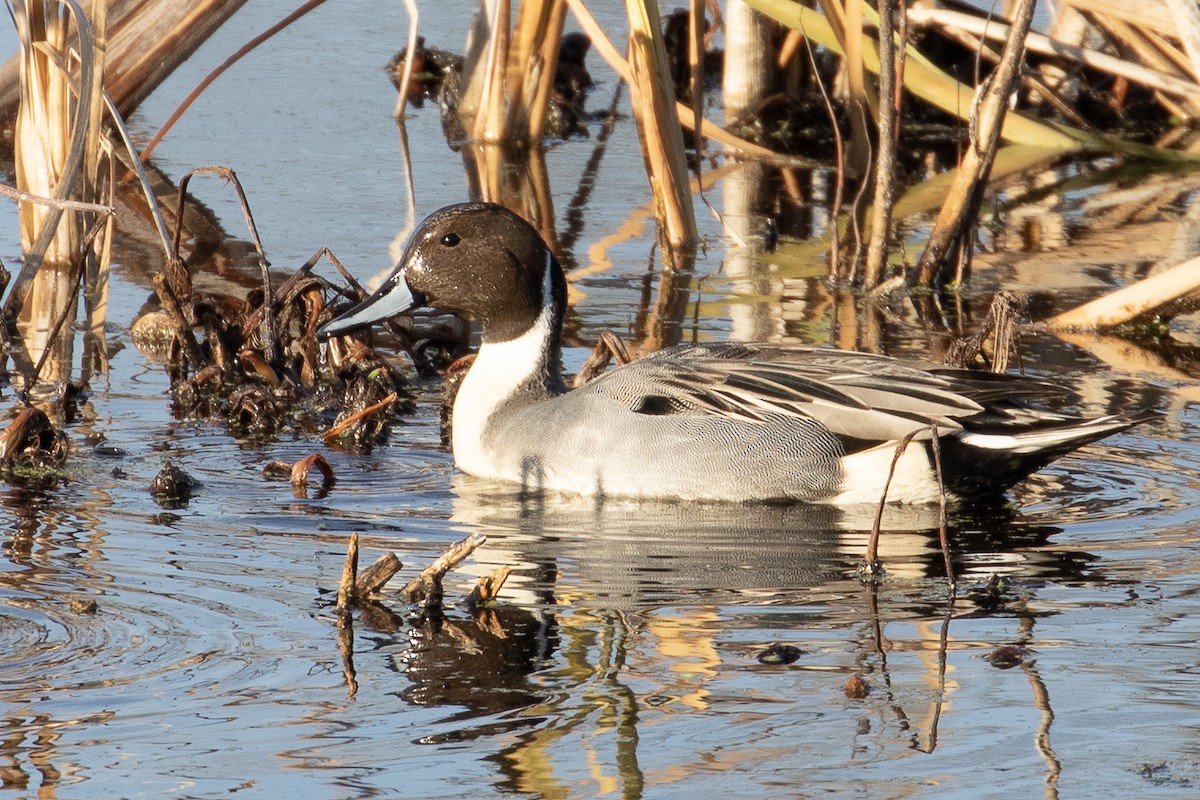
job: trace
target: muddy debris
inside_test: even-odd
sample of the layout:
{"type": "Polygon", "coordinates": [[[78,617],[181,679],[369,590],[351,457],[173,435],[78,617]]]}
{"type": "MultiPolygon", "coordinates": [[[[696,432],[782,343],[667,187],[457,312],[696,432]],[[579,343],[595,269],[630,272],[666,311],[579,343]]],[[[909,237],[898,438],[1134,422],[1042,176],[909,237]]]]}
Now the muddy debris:
{"type": "Polygon", "coordinates": [[[199,487],[199,483],[191,476],[172,462],[167,461],[151,482],[149,490],[155,501],[163,508],[171,509],[184,507],[199,487]]]}
{"type": "Polygon", "coordinates": [[[984,658],[994,667],[1005,670],[1022,665],[1026,659],[1026,650],[1017,646],[1008,645],[997,647],[984,658]]]}
{"type": "Polygon", "coordinates": [[[803,655],[803,651],[794,645],[778,643],[773,643],[757,654],[757,659],[760,663],[768,665],[786,665],[796,662],[803,655]]]}

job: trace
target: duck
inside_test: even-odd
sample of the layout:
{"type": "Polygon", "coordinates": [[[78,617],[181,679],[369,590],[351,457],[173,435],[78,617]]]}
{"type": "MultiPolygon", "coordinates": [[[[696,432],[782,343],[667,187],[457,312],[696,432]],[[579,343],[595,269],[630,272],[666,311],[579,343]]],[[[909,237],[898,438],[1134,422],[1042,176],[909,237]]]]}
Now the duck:
{"type": "Polygon", "coordinates": [[[1033,377],[946,367],[824,347],[725,341],[672,346],[610,370],[577,388],[569,389],[562,369],[562,327],[567,304],[567,282],[557,258],[535,228],[515,212],[494,203],[470,202],[435,210],[414,232],[395,268],[374,293],[325,324],[317,333],[320,340],[353,334],[378,322],[425,307],[450,312],[480,324],[480,347],[453,401],[451,447],[456,468],[469,475],[518,485],[522,491],[643,500],[860,504],[937,502],[946,499],[998,496],[1057,457],[1143,421],[1115,414],[1083,419],[1040,407],[1071,394],[1065,387],[1033,377]]]}

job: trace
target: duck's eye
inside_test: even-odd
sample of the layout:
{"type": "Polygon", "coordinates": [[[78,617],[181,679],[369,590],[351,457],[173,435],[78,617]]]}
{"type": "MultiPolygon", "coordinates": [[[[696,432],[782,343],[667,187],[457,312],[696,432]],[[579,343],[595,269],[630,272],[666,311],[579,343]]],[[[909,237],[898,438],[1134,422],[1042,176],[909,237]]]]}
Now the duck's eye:
{"type": "Polygon", "coordinates": [[[460,236],[454,233],[446,233],[441,240],[441,244],[448,247],[454,247],[458,245],[461,240],[460,236]]]}

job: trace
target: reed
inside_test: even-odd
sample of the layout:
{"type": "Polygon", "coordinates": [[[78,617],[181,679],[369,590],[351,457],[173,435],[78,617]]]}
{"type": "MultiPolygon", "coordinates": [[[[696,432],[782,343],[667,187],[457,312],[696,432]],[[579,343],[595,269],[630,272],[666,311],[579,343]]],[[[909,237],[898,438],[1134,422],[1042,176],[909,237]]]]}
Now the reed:
{"type": "MultiPolygon", "coordinates": [[[[878,0],[879,26],[878,46],[880,59],[878,113],[878,155],[876,161],[873,214],[863,279],[864,287],[869,290],[876,288],[883,278],[887,260],[893,206],[895,198],[896,160],[902,95],[899,91],[899,75],[903,73],[897,61],[903,50],[896,48],[894,38],[894,0],[878,0]]],[[[901,6],[900,17],[906,12],[901,6]]]]}
{"type": "Polygon", "coordinates": [[[630,23],[629,61],[631,73],[631,98],[648,176],[660,226],[660,237],[673,252],[688,252],[696,247],[697,234],[682,133],[675,107],[675,100],[662,39],[662,28],[655,0],[627,0],[626,5],[630,23]]]}
{"type": "Polygon", "coordinates": [[[84,280],[99,293],[89,304],[89,326],[93,331],[102,330],[111,216],[110,148],[102,136],[105,9],[99,2],[90,20],[75,0],[30,0],[10,6],[20,42],[21,97],[14,134],[14,161],[19,199],[18,213],[24,262],[3,307],[4,324],[19,322],[25,334],[23,342],[29,360],[22,371],[30,384],[37,383],[47,362],[52,364],[50,377],[58,381],[70,354],[79,287],[84,280]]]}
{"type": "Polygon", "coordinates": [[[955,283],[961,283],[967,274],[971,258],[975,218],[981,203],[1000,138],[1007,106],[1016,87],[1023,59],[1025,39],[1032,23],[1035,0],[1016,0],[1012,24],[999,66],[991,76],[973,109],[969,138],[958,172],[917,265],[915,280],[919,285],[930,286],[947,282],[953,267],[955,283]]]}

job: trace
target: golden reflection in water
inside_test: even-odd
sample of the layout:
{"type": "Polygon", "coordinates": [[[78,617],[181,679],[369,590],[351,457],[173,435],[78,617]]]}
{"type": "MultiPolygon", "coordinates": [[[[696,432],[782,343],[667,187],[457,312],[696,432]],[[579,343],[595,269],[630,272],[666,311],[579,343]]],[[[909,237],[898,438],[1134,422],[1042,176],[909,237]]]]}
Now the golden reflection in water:
{"type": "Polygon", "coordinates": [[[18,374],[27,380],[45,353],[46,360],[39,376],[39,381],[54,384],[70,380],[74,349],[74,327],[76,322],[78,301],[73,268],[45,263],[37,272],[32,281],[26,301],[20,308],[17,321],[19,337],[13,352],[18,374]]]}
{"type": "MultiPolygon", "coordinates": [[[[56,584],[58,563],[65,542],[78,550],[73,569],[85,570],[90,581],[109,582],[113,578],[94,569],[103,562],[103,529],[95,511],[112,505],[106,493],[95,490],[91,501],[65,510],[45,492],[14,487],[0,493],[0,508],[8,517],[8,538],[0,547],[5,557],[16,569],[0,569],[0,593],[12,598],[8,603],[19,603],[31,623],[40,628],[72,624],[70,619],[62,620],[52,617],[67,603],[56,584]]],[[[72,777],[85,771],[80,765],[66,759],[57,751],[62,728],[106,723],[116,717],[113,711],[98,712],[87,719],[55,719],[36,711],[39,698],[60,688],[38,669],[50,670],[70,662],[73,654],[63,649],[73,646],[74,636],[69,634],[63,642],[35,643],[31,650],[3,654],[29,663],[37,674],[23,675],[21,682],[3,693],[5,708],[0,719],[0,788],[26,790],[36,783],[38,798],[57,798],[60,785],[70,784],[72,777]]],[[[4,611],[0,606],[0,625],[4,624],[4,611]]]]}

